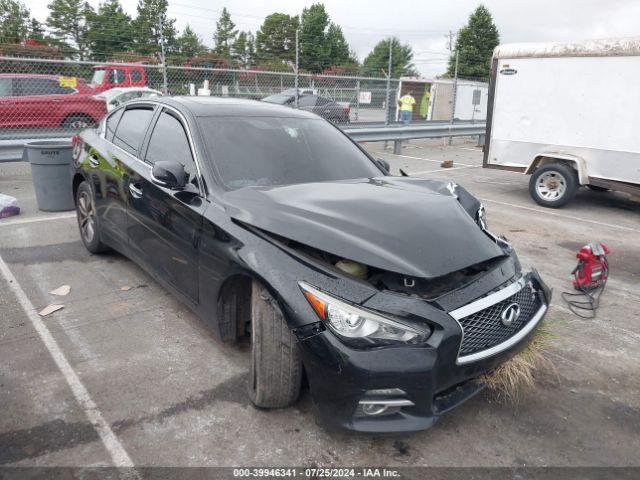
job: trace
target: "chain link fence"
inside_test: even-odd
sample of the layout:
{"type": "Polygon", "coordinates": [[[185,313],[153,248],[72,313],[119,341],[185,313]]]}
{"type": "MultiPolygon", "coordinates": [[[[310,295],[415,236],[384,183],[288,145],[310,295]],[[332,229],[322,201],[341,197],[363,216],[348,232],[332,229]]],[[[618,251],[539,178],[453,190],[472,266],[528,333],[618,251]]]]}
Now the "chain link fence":
{"type": "Polygon", "coordinates": [[[66,138],[86,127],[96,123],[110,110],[127,101],[141,97],[159,95],[207,95],[268,101],[311,111],[339,125],[362,123],[383,123],[395,120],[399,81],[384,78],[299,74],[288,72],[272,72],[196,67],[167,66],[136,63],[107,63],[27,58],[0,57],[0,141],[42,138],[66,138]],[[297,99],[295,93],[295,84],[299,86],[297,99]]]}

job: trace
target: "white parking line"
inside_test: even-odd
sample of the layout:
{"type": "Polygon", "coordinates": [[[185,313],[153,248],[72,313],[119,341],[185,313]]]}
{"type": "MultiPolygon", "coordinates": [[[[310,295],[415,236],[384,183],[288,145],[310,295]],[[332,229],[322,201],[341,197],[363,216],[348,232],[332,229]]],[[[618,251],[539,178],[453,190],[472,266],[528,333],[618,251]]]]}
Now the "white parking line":
{"type": "Polygon", "coordinates": [[[588,223],[625,231],[640,232],[640,229],[607,223],[588,219],[581,217],[554,212],[549,209],[542,209],[515,204],[507,202],[503,202],[495,200],[483,198],[478,198],[483,202],[487,202],[535,212],[546,215],[575,220],[584,223],[588,223]]]}
{"type": "Polygon", "coordinates": [[[0,220],[0,227],[7,226],[13,226],[23,224],[31,223],[64,219],[73,218],[77,217],[75,213],[67,213],[63,214],[47,216],[30,218],[20,218],[8,220],[0,220]]]}
{"type": "Polygon", "coordinates": [[[80,405],[88,419],[96,430],[116,467],[134,467],[133,462],[90,396],[88,391],[68,361],[47,327],[38,315],[36,310],[8,266],[0,255],[0,272],[17,298],[25,313],[28,317],[71,389],[74,396],[80,405]]]}

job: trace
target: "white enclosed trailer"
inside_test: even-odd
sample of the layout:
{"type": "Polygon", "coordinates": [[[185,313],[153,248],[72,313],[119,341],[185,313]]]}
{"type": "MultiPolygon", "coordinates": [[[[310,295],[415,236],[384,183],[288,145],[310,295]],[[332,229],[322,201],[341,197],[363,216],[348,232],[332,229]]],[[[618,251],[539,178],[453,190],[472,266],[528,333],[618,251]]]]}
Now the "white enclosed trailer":
{"type": "Polygon", "coordinates": [[[596,190],[614,189],[638,195],[640,188],[640,37],[567,43],[510,44],[498,46],[493,55],[488,105],[487,132],[483,166],[532,174],[528,190],[535,201],[544,206],[561,207],[571,200],[577,188],[584,185],[596,190]]]}

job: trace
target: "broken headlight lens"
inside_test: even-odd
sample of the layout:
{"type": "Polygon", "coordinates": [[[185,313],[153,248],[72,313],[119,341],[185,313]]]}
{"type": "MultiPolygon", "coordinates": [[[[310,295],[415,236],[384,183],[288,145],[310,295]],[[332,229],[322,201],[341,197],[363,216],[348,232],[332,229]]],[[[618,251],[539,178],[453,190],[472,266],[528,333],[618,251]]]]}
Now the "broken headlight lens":
{"type": "Polygon", "coordinates": [[[360,347],[399,344],[408,344],[413,345],[422,343],[432,334],[426,325],[425,331],[409,326],[397,321],[368,310],[363,309],[320,291],[301,281],[300,286],[305,296],[316,313],[328,328],[344,342],[353,346],[360,347]]]}

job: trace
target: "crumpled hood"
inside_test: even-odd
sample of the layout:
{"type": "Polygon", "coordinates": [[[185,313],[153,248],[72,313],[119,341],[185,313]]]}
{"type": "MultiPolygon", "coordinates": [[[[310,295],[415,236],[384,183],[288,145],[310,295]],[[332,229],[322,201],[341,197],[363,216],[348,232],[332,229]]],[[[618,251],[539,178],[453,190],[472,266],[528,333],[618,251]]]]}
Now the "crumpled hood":
{"type": "Polygon", "coordinates": [[[496,257],[504,255],[503,251],[484,234],[442,182],[398,177],[382,177],[377,179],[300,184],[274,187],[248,187],[225,193],[223,199],[229,215],[233,218],[263,230],[336,255],[371,266],[409,276],[425,278],[435,278],[496,257]]]}

